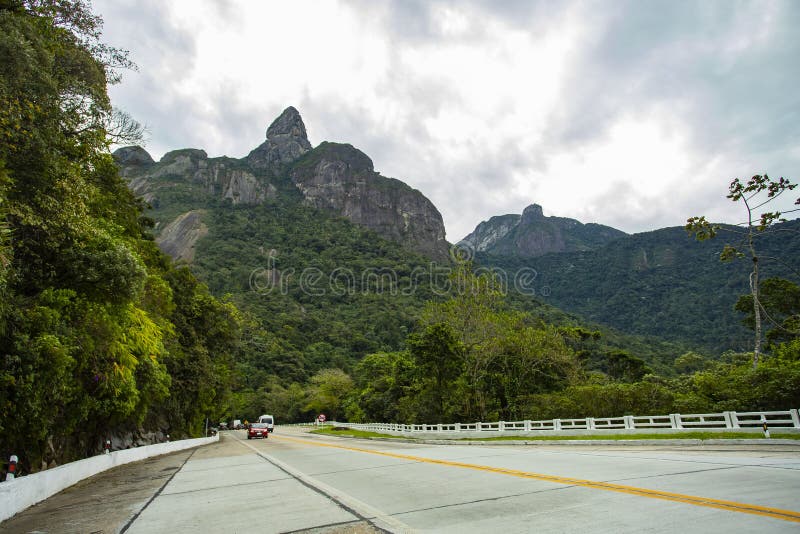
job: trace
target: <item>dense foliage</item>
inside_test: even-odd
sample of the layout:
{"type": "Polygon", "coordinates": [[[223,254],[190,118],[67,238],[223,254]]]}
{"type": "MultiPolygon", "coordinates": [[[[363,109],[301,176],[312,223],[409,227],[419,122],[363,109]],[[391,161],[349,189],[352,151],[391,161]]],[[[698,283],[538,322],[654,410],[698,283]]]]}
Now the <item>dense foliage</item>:
{"type": "MultiPolygon", "coordinates": [[[[459,422],[684,413],[731,411],[785,410],[800,401],[800,331],[786,329],[787,321],[775,326],[786,341],[769,345],[770,352],[759,367],[753,370],[748,353],[728,353],[714,360],[689,351],[676,358],[669,376],[654,373],[643,360],[623,351],[605,350],[601,370],[584,356],[595,351],[602,334],[579,327],[555,327],[514,309],[498,292],[491,276],[473,274],[465,265],[453,272],[456,282],[449,298],[427,304],[414,330],[407,338],[404,350],[369,354],[354,366],[351,377],[339,369],[325,369],[314,375],[307,389],[296,383],[288,388],[274,387],[265,396],[270,410],[281,419],[295,420],[321,412],[338,421],[433,422],[459,422]]],[[[773,282],[795,294],[797,285],[773,282]]]]}
{"type": "Polygon", "coordinates": [[[42,465],[82,457],[100,448],[103,438],[124,434],[197,435],[206,417],[217,418],[220,403],[229,392],[229,361],[238,346],[239,315],[232,305],[219,302],[185,269],[174,269],[149,237],[140,202],[130,193],[109,153],[107,142],[120,133],[135,134],[138,129],[129,122],[120,124],[107,96],[107,83],[117,80],[116,68],[129,66],[124,54],[98,42],[100,22],[82,1],[32,1],[3,3],[0,9],[0,166],[0,416],[0,455],[19,454],[24,470],[37,469],[42,465]]]}
{"type": "MultiPolygon", "coordinates": [[[[679,226],[623,237],[595,251],[552,254],[532,259],[479,255],[477,259],[481,265],[500,268],[512,272],[524,267],[534,269],[537,274],[534,284],[538,295],[549,304],[628,333],[658,337],[696,347],[710,353],[752,350],[752,333],[742,324],[734,306],[739,296],[749,291],[748,270],[744,262],[719,262],[719,255],[724,243],[738,241],[740,237],[735,228],[722,225],[717,241],[698,242],[688,237],[685,230],[679,226]]],[[[796,280],[797,259],[800,255],[800,221],[795,220],[777,225],[763,234],[760,244],[762,278],[778,277],[796,280]]]]}

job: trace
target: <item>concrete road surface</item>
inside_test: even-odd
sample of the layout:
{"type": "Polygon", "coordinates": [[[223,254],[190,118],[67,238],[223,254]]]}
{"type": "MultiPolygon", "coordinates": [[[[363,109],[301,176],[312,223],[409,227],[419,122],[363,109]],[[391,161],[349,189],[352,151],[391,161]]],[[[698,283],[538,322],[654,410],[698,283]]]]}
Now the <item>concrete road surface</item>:
{"type": "Polygon", "coordinates": [[[247,441],[243,432],[225,432],[218,444],[125,467],[94,477],[1,524],[0,532],[119,532],[140,533],[163,532],[383,532],[554,532],[800,532],[800,446],[570,446],[436,445],[320,437],[281,427],[267,440],[247,441]]]}

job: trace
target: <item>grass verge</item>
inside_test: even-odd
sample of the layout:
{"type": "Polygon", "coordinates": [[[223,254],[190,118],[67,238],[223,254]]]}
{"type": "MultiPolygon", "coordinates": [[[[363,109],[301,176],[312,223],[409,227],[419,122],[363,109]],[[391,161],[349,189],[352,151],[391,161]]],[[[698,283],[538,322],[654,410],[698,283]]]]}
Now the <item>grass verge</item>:
{"type": "Polygon", "coordinates": [[[372,438],[396,438],[397,436],[367,431],[356,430],[345,427],[326,427],[316,430],[312,430],[311,433],[316,434],[343,436],[349,437],[372,438]]]}
{"type": "MultiPolygon", "coordinates": [[[[508,436],[477,438],[448,438],[444,437],[436,439],[449,439],[453,441],[550,441],[583,440],[612,440],[616,441],[635,440],[693,439],[705,440],[714,439],[765,439],[762,434],[756,433],[734,432],[710,432],[695,431],[691,432],[664,434],[660,433],[642,434],[606,434],[559,436],[508,436]]],[[[345,427],[325,427],[311,432],[317,434],[367,438],[392,438],[397,436],[373,432],[356,430],[345,427]]],[[[785,439],[800,440],[800,434],[788,433],[771,433],[772,439],[785,439]]]]}

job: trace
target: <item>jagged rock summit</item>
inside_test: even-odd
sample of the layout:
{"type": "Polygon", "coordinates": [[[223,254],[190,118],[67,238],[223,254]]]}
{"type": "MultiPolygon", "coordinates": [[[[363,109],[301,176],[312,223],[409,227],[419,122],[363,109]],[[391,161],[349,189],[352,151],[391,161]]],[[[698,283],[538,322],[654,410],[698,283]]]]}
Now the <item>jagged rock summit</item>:
{"type": "Polygon", "coordinates": [[[480,223],[473,232],[460,241],[458,245],[470,247],[477,251],[497,255],[523,257],[535,257],[550,253],[593,250],[627,234],[611,227],[593,223],[584,224],[574,219],[544,216],[542,205],[532,204],[525,208],[521,215],[515,214],[496,216],[480,223]]]}
{"type": "Polygon", "coordinates": [[[113,154],[131,189],[154,206],[171,215],[169,220],[158,221],[159,243],[174,258],[192,262],[195,244],[206,235],[202,209],[209,198],[228,199],[234,205],[259,205],[270,199],[280,199],[280,191],[287,188],[299,190],[306,204],[347,218],[374,231],[385,238],[399,242],[409,249],[446,262],[449,256],[442,217],[434,205],[421,193],[398,180],[381,176],[368,156],[350,145],[324,142],[315,148],[309,143],[305,125],[297,109],[289,106],[271,123],[266,132],[266,140],[242,159],[223,157],[209,158],[205,151],[197,149],[180,149],[165,154],[157,164],[142,147],[122,147],[113,154]],[[184,209],[175,217],[173,206],[184,209]]]}
{"type": "Polygon", "coordinates": [[[265,142],[251,152],[246,159],[249,165],[256,170],[265,170],[275,174],[280,173],[281,167],[290,164],[313,148],[308,140],[305,126],[299,113],[294,107],[290,106],[283,111],[279,117],[274,120],[267,130],[265,142]]]}

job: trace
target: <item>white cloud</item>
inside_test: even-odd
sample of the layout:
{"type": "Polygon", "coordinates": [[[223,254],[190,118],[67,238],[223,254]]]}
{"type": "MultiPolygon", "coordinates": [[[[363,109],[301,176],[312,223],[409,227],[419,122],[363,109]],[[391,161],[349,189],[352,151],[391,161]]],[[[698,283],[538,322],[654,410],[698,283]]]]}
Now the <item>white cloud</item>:
{"type": "Polygon", "coordinates": [[[267,124],[288,105],[299,107],[313,144],[328,140],[351,143],[372,157],[378,170],[422,190],[442,211],[450,240],[458,240],[491,215],[517,212],[534,201],[544,206],[546,213],[604,223],[632,232],[679,224],[696,213],[731,221],[741,215],[724,197],[730,178],[767,171],[800,180],[800,120],[799,74],[793,62],[800,52],[800,9],[790,2],[708,2],[678,9],[669,3],[600,5],[575,2],[533,4],[433,1],[429,3],[305,1],[282,3],[179,1],[166,3],[101,0],[94,7],[106,19],[106,40],[129,50],[141,68],[112,90],[114,102],[150,126],[152,140],[148,148],[156,158],[168,150],[190,146],[204,148],[212,155],[242,156],[262,141],[267,124]]]}

